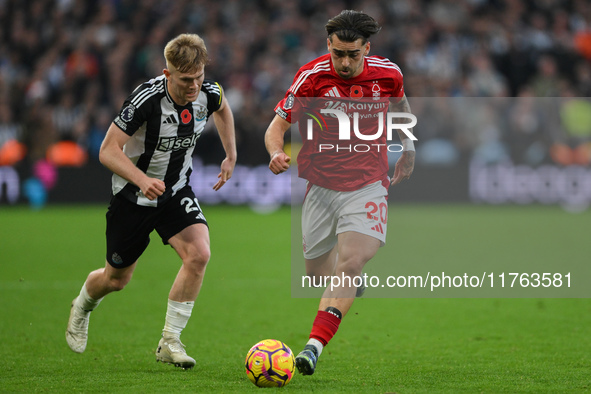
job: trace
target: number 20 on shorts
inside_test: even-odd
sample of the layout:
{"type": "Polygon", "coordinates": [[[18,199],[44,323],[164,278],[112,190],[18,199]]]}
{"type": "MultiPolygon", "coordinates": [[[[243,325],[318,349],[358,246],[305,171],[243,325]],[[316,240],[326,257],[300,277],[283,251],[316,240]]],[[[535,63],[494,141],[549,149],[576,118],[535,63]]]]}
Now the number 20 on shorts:
{"type": "Polygon", "coordinates": [[[387,204],[383,202],[378,205],[374,202],[370,201],[365,204],[365,208],[368,209],[367,214],[367,218],[378,221],[385,224],[387,223],[387,214],[388,216],[387,209],[388,209],[387,204]]]}

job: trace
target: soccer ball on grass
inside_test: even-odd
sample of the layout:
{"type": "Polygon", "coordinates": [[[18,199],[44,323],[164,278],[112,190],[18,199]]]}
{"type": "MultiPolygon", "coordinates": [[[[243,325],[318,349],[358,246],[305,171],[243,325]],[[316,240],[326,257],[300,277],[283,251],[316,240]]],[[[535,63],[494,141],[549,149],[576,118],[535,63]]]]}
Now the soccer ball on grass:
{"type": "Polygon", "coordinates": [[[295,359],[293,354],[289,347],[281,341],[273,339],[267,339],[259,342],[250,349],[246,357],[245,364],[246,372],[249,379],[258,387],[281,387],[286,385],[291,379],[295,370],[295,359]]]}

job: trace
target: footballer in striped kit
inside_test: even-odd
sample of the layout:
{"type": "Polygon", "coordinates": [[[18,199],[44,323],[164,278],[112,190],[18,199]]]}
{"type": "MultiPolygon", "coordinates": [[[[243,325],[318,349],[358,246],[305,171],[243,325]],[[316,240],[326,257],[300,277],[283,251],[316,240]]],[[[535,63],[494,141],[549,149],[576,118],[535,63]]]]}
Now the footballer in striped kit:
{"type": "Polygon", "coordinates": [[[205,78],[205,67],[208,61],[207,49],[202,38],[195,34],[181,34],[165,44],[164,53],[166,64],[163,74],[139,85],[124,102],[121,110],[108,129],[99,153],[99,161],[113,173],[111,202],[106,213],[106,259],[104,267],[90,272],[77,297],[72,301],[66,333],[66,340],[71,350],[83,354],[87,345],[90,314],[108,294],[125,288],[149,243],[151,234],[156,231],[164,245],[170,245],[183,263],[169,291],[164,326],[155,351],[156,361],[187,369],[193,368],[197,361],[187,353],[180,337],[188,322],[201,288],[206,268],[211,255],[208,223],[189,181],[192,167],[194,149],[208,119],[212,116],[226,155],[221,164],[217,182],[212,188],[217,191],[231,178],[237,158],[233,115],[219,83],[205,78]]]}

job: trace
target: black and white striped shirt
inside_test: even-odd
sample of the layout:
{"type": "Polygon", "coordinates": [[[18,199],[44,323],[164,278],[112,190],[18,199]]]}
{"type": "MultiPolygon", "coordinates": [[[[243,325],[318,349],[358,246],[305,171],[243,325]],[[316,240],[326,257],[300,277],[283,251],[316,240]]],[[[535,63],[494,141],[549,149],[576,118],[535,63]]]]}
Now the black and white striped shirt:
{"type": "Polygon", "coordinates": [[[192,155],[197,140],[203,131],[209,116],[220,108],[222,100],[222,89],[218,83],[210,80],[204,81],[197,99],[184,106],[177,105],[169,95],[166,76],[162,75],[138,86],[125,101],[114,123],[131,137],[124,146],[123,151],[137,167],[151,177],[163,180],[166,186],[165,192],[156,199],[151,201],[144,196],[139,188],[116,174],[112,178],[112,191],[139,205],[146,206],[160,206],[188,183],[192,168],[192,155]]]}

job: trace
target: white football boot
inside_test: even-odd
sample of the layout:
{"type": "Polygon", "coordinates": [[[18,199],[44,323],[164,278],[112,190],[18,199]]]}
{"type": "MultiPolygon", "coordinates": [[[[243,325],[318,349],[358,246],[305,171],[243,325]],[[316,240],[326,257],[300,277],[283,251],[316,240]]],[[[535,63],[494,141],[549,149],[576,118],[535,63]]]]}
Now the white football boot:
{"type": "Polygon", "coordinates": [[[77,299],[76,297],[72,302],[70,314],[66,332],[65,334],[67,342],[72,351],[79,353],[83,353],[86,348],[88,336],[88,329],[90,313],[84,313],[74,306],[77,299]]]}
{"type": "Polygon", "coordinates": [[[189,369],[195,366],[196,362],[194,359],[187,355],[184,344],[177,338],[166,338],[162,337],[155,352],[157,361],[174,365],[183,369],[189,369]]]}

